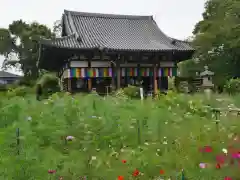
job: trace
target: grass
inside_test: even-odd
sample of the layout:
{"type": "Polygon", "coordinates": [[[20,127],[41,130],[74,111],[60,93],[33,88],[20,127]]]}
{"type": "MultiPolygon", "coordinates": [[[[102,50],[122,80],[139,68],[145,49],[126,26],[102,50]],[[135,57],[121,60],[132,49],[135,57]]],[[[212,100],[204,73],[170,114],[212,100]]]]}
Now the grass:
{"type": "Polygon", "coordinates": [[[145,180],[165,178],[180,179],[181,175],[181,169],[184,169],[185,175],[188,179],[212,180],[216,179],[221,180],[227,175],[235,179],[240,178],[238,165],[228,165],[229,158],[219,170],[215,168],[217,155],[222,154],[222,149],[231,145],[236,149],[240,143],[233,140],[236,134],[240,134],[240,122],[237,116],[230,116],[223,113],[217,128],[214,116],[206,105],[225,107],[231,104],[240,104],[236,102],[238,98],[224,97],[220,96],[207,101],[204,96],[200,94],[192,96],[170,93],[169,95],[160,97],[160,100],[147,100],[143,102],[113,97],[103,98],[92,94],[85,96],[77,95],[73,97],[68,95],[61,96],[53,95],[50,99],[39,102],[31,95],[24,97],[13,97],[9,99],[5,96],[1,96],[0,103],[0,179],[33,180],[40,180],[57,179],[62,176],[64,180],[76,180],[84,176],[91,180],[98,179],[113,180],[122,175],[126,180],[137,179],[145,180]],[[200,153],[199,148],[210,145],[214,152],[208,153],[200,153]],[[204,169],[199,168],[199,163],[208,163],[208,167],[204,169]],[[16,129],[20,129],[19,140],[19,145],[17,144],[16,129]],[[74,136],[73,141],[67,141],[65,136],[74,136]],[[133,173],[136,169],[140,172],[138,176],[134,178],[133,173]],[[50,170],[57,170],[53,173],[47,171],[50,170]]]}

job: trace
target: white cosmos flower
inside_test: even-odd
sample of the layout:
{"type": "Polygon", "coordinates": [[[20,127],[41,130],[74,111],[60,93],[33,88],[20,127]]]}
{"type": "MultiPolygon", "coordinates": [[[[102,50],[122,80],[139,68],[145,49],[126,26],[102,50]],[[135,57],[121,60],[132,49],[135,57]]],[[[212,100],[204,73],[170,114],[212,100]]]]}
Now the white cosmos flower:
{"type": "Polygon", "coordinates": [[[96,156],[92,156],[91,160],[92,158],[92,160],[96,160],[96,156]]]}
{"type": "Polygon", "coordinates": [[[227,154],[228,152],[228,150],[224,148],[222,150],[223,153],[227,154]]]}
{"type": "Polygon", "coordinates": [[[31,115],[30,117],[29,115],[27,118],[28,121],[31,121],[32,119],[31,115]]]}

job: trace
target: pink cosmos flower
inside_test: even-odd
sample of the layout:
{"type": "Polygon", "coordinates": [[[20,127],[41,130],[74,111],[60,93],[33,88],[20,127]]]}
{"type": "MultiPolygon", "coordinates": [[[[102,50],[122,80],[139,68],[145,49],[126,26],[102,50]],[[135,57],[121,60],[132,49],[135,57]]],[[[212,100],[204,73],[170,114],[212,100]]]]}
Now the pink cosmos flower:
{"type": "Polygon", "coordinates": [[[240,152],[236,152],[238,153],[233,153],[232,156],[232,158],[236,159],[240,158],[240,152]]]}
{"type": "Polygon", "coordinates": [[[199,167],[203,169],[207,167],[207,164],[205,163],[201,163],[200,162],[199,167]]]}
{"type": "Polygon", "coordinates": [[[75,137],[73,136],[68,136],[67,135],[66,140],[71,141],[75,139],[75,137]]]}

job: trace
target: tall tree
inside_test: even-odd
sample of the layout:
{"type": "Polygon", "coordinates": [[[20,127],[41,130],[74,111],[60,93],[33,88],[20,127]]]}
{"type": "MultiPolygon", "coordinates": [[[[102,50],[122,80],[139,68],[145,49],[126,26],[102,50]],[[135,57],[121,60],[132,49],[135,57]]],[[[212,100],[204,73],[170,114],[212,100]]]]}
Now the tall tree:
{"type": "Polygon", "coordinates": [[[62,21],[61,20],[57,20],[56,22],[55,20],[53,27],[53,31],[56,36],[57,37],[61,37],[62,35],[62,21]]]}
{"type": "Polygon", "coordinates": [[[37,62],[38,56],[38,42],[41,37],[47,38],[51,38],[54,37],[54,33],[52,33],[50,29],[44,25],[40,24],[36,22],[32,23],[29,24],[21,20],[17,20],[19,21],[13,21],[13,23],[9,25],[8,29],[0,29],[0,54],[5,56],[6,59],[4,64],[10,64],[14,66],[19,63],[21,68],[25,76],[29,76],[33,78],[36,78],[38,74],[37,62]],[[14,54],[16,58],[17,56],[18,61],[12,61],[10,54],[14,54]]]}
{"type": "Polygon", "coordinates": [[[197,23],[193,32],[195,36],[194,43],[196,50],[196,55],[201,62],[195,66],[205,65],[209,65],[210,69],[214,71],[216,75],[215,83],[219,85],[223,84],[226,79],[233,77],[240,77],[240,72],[238,68],[240,67],[240,8],[240,0],[208,0],[205,6],[205,11],[203,14],[203,20],[197,23]]]}

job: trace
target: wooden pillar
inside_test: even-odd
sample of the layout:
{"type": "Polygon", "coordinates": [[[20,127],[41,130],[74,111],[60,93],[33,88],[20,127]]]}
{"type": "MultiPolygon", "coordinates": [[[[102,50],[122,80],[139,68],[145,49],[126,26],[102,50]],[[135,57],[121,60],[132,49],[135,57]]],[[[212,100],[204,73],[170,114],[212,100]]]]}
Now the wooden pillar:
{"type": "Polygon", "coordinates": [[[88,89],[90,93],[92,89],[92,79],[90,77],[88,80],[88,89]]]}
{"type": "Polygon", "coordinates": [[[158,94],[157,93],[158,88],[157,75],[157,66],[158,65],[154,64],[153,71],[153,87],[154,95],[158,94]]]}
{"type": "Polygon", "coordinates": [[[157,95],[158,88],[157,75],[158,60],[158,56],[156,54],[154,58],[153,71],[153,86],[154,96],[157,95]]]}
{"type": "Polygon", "coordinates": [[[111,85],[112,83],[112,90],[115,90],[115,79],[116,75],[115,77],[116,70],[115,72],[115,66],[113,62],[111,62],[112,74],[111,85]]]}
{"type": "MultiPolygon", "coordinates": [[[[140,64],[137,64],[138,75],[137,76],[137,81],[140,83],[141,77],[140,74],[140,64]]],[[[139,85],[140,86],[142,85],[139,84],[139,85]]]]}
{"type": "Polygon", "coordinates": [[[123,57],[122,56],[120,57],[119,55],[116,61],[116,69],[117,83],[117,87],[115,88],[120,89],[121,87],[121,72],[120,65],[120,61],[123,57]]]}
{"type": "MultiPolygon", "coordinates": [[[[92,81],[91,77],[88,77],[88,91],[91,92],[92,90],[92,81]]],[[[88,60],[88,70],[92,69],[91,68],[91,60],[88,60]]],[[[92,60],[92,57],[91,58],[92,60]]]]}
{"type": "Polygon", "coordinates": [[[71,82],[71,78],[69,76],[68,81],[68,92],[72,92],[71,82]]]}

